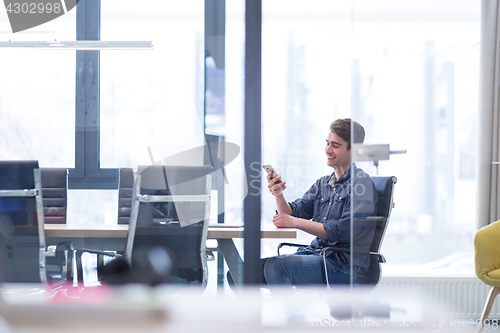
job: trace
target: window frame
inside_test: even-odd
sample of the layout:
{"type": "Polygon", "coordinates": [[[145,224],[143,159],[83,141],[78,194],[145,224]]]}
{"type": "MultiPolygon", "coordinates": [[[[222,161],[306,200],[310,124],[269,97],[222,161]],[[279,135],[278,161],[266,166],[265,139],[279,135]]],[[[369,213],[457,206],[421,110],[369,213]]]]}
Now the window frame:
{"type": "MultiPolygon", "coordinates": [[[[118,189],[118,168],[100,168],[100,50],[91,51],[76,51],[75,133],[75,168],[69,169],[69,176],[68,185],[69,189],[118,189]]],[[[76,29],[76,40],[100,40],[101,16],[101,0],[94,1],[80,1],[76,7],[76,29]]]]}
{"type": "MultiPolygon", "coordinates": [[[[100,168],[100,50],[91,51],[76,51],[75,116],[75,167],[69,170],[68,189],[118,189],[119,173],[119,168],[100,168]]],[[[219,66],[224,67],[225,35],[225,0],[205,0],[205,50],[211,49],[219,61],[219,66]]],[[[76,40],[100,40],[101,24],[101,0],[94,1],[79,1],[76,7],[76,40]]],[[[204,120],[206,113],[206,99],[204,105],[204,120]]],[[[204,64],[204,71],[206,74],[206,64],[204,64]]]]}

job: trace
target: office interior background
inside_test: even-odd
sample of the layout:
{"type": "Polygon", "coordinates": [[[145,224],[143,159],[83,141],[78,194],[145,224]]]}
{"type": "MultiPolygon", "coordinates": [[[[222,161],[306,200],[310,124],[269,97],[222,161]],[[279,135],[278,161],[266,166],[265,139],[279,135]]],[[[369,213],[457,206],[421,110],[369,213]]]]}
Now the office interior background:
{"type": "MultiPolygon", "coordinates": [[[[325,164],[324,144],[330,122],[340,117],[351,117],[366,127],[366,144],[389,143],[392,150],[405,149],[407,154],[393,155],[376,168],[369,161],[357,164],[371,175],[396,175],[395,204],[382,248],[387,261],[383,268],[383,276],[474,276],[473,239],[477,227],[476,202],[480,29],[481,0],[390,0],[312,1],[263,0],[262,23],[262,164],[272,164],[287,182],[286,196],[290,201],[301,196],[318,177],[332,172],[325,164]]],[[[98,58],[86,57],[85,51],[16,49],[2,49],[0,68],[0,159],[37,159],[42,167],[65,167],[70,169],[68,223],[116,224],[118,193],[113,169],[153,163],[147,149],[158,160],[204,144],[204,134],[217,135],[244,148],[244,0],[225,0],[223,35],[207,36],[205,29],[205,1],[101,0],[100,40],[117,41],[151,40],[155,50],[100,50],[98,58]],[[206,49],[207,37],[224,44],[224,55],[206,49]],[[75,175],[96,161],[91,177],[80,182],[75,175]],[[81,139],[82,133],[97,135],[99,145],[91,147],[81,139]],[[79,70],[91,66],[97,73],[97,80],[90,82],[90,75],[79,75],[79,70]]],[[[243,224],[243,201],[248,192],[251,178],[262,178],[262,227],[271,227],[275,203],[258,168],[245,171],[242,154],[225,167],[228,182],[225,189],[224,223],[243,224]]],[[[41,26],[15,34],[11,34],[6,12],[0,10],[0,40],[25,41],[76,40],[78,19],[76,9],[41,26]]],[[[262,240],[262,256],[275,255],[277,241],[262,240]]],[[[308,242],[313,237],[301,232],[298,240],[308,242]]]]}

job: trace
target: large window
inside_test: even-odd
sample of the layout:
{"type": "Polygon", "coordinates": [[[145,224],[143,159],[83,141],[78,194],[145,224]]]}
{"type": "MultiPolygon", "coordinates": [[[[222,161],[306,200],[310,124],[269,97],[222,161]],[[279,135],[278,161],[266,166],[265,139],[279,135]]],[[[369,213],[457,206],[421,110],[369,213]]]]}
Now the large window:
{"type": "MultiPolygon", "coordinates": [[[[41,167],[74,167],[75,143],[75,51],[58,51],[19,49],[9,49],[5,48],[1,50],[0,74],[0,159],[38,159],[41,167]]],[[[54,20],[24,32],[15,34],[1,33],[0,41],[34,41],[75,40],[76,16],[74,10],[54,20]]],[[[2,4],[0,11],[0,30],[5,31],[11,30],[5,8],[2,4]]]]}
{"type": "Polygon", "coordinates": [[[151,164],[148,146],[155,160],[159,161],[172,155],[204,144],[203,130],[204,64],[204,1],[200,0],[187,2],[165,1],[143,1],[138,12],[136,1],[119,1],[107,0],[102,2],[102,19],[101,40],[152,40],[154,44],[154,51],[101,52],[101,88],[100,121],[101,129],[100,162],[102,168],[132,167],[141,164],[151,164]]]}
{"type": "MultiPolygon", "coordinates": [[[[389,143],[392,150],[408,150],[405,155],[392,155],[389,161],[381,161],[377,171],[368,161],[357,165],[372,175],[395,175],[398,179],[395,189],[395,205],[383,245],[382,251],[389,261],[384,266],[384,274],[473,274],[472,241],[474,230],[476,117],[478,106],[478,86],[480,21],[480,0],[461,1],[460,6],[450,7],[448,1],[380,1],[376,2],[353,0],[346,6],[337,2],[319,0],[310,2],[264,1],[263,28],[263,163],[272,163],[287,182],[286,199],[291,200],[301,196],[317,178],[331,172],[325,165],[324,144],[330,122],[339,117],[352,117],[365,127],[367,134],[365,144],[389,143]]],[[[263,224],[271,225],[275,207],[274,198],[264,191],[262,218],[263,224]]],[[[262,248],[267,255],[275,254],[275,243],[262,248]]],[[[304,233],[301,237],[307,243],[312,237],[304,233]]]]}
{"type": "Polygon", "coordinates": [[[385,272],[395,274],[459,274],[473,275],[473,236],[475,229],[475,170],[479,80],[480,0],[462,1],[460,6],[448,7],[448,2],[432,1],[409,2],[380,1],[375,8],[362,1],[353,1],[353,113],[368,129],[367,143],[390,143],[392,149],[407,149],[407,155],[392,155],[390,161],[380,162],[379,174],[397,176],[395,199],[396,204],[383,247],[388,259],[385,272]]]}

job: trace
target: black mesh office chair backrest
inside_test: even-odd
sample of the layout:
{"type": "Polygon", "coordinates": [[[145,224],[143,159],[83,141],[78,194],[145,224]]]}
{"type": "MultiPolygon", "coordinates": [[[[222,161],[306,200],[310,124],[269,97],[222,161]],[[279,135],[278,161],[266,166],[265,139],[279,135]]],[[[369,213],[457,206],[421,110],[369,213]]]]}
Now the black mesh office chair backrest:
{"type": "Polygon", "coordinates": [[[208,228],[208,218],[210,206],[211,178],[212,168],[208,166],[171,166],[152,165],[148,166],[138,166],[137,177],[136,181],[141,185],[134,190],[139,192],[142,201],[138,204],[136,196],[133,201],[127,243],[126,258],[131,262],[132,272],[144,262],[143,255],[151,249],[160,247],[169,253],[173,270],[171,278],[191,282],[196,281],[206,285],[207,273],[205,247],[208,228]]]}
{"type": "Polygon", "coordinates": [[[370,256],[370,265],[367,271],[359,275],[356,282],[357,284],[370,285],[374,286],[379,282],[381,275],[381,271],[380,264],[385,262],[385,258],[380,254],[380,250],[390,216],[394,204],[393,201],[393,196],[394,186],[397,181],[397,178],[393,176],[385,177],[378,176],[372,178],[374,184],[378,194],[378,211],[374,221],[376,225],[375,229],[374,238],[369,249],[372,254],[370,256]]]}
{"type": "Polygon", "coordinates": [[[32,161],[0,161],[0,190],[35,189],[35,183],[33,170],[38,168],[38,161],[34,160],[32,161]]]}
{"type": "Polygon", "coordinates": [[[119,182],[118,205],[118,224],[129,224],[132,202],[132,197],[134,182],[134,173],[132,168],[120,168],[119,173],[119,182]]]}
{"type": "Polygon", "coordinates": [[[0,161],[0,280],[8,282],[39,282],[45,280],[45,265],[44,256],[40,249],[45,247],[45,241],[43,231],[43,212],[41,195],[40,177],[38,161],[0,161]],[[37,175],[35,180],[35,171],[37,175]]]}
{"type": "Polygon", "coordinates": [[[33,217],[36,207],[34,197],[13,196],[2,191],[14,190],[35,189],[35,182],[33,170],[38,168],[38,161],[0,161],[0,192],[0,214],[9,218],[14,225],[27,225],[33,223],[33,217]]]}
{"type": "Polygon", "coordinates": [[[52,224],[66,224],[67,220],[67,205],[68,183],[68,169],[64,168],[41,168],[41,180],[43,203],[45,223],[52,224]]]}
{"type": "Polygon", "coordinates": [[[370,251],[377,252],[379,251],[383,239],[393,206],[393,196],[394,186],[397,181],[397,178],[393,176],[385,177],[378,176],[372,178],[374,184],[378,194],[378,206],[377,217],[384,217],[378,220],[375,232],[374,239],[370,247],[370,251]]]}
{"type": "Polygon", "coordinates": [[[9,194],[9,190],[13,191],[34,190],[35,188],[34,170],[38,168],[38,161],[0,161],[0,214],[7,218],[15,225],[32,225],[35,217],[36,206],[34,196],[28,197],[23,194],[15,195],[9,194]]]}

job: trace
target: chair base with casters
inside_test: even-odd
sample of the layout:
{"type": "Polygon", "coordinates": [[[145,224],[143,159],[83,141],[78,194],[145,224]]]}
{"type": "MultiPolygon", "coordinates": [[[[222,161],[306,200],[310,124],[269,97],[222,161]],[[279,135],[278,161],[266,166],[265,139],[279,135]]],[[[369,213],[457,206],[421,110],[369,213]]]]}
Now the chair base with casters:
{"type": "Polygon", "coordinates": [[[500,221],[496,221],[484,227],[477,231],[474,238],[475,260],[475,268],[476,276],[484,283],[492,287],[487,298],[482,314],[478,332],[482,331],[485,325],[486,321],[494,303],[495,298],[500,292],[500,221]]]}

